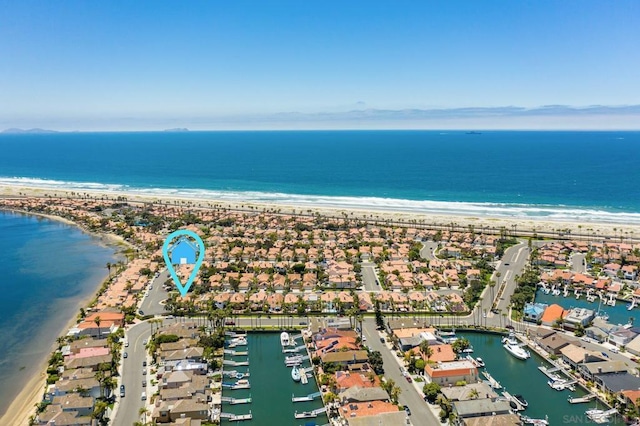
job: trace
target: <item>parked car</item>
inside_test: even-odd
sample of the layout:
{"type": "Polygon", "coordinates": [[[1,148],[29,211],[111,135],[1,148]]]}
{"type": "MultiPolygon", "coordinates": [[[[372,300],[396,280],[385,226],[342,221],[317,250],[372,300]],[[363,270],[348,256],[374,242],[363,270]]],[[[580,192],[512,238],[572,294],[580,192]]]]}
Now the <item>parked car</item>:
{"type": "Polygon", "coordinates": [[[409,407],[407,406],[405,406],[404,409],[407,415],[410,416],[411,416],[411,411],[409,407]]]}
{"type": "Polygon", "coordinates": [[[386,343],[386,341],[384,337],[381,337],[380,340],[381,343],[386,343]]]}
{"type": "Polygon", "coordinates": [[[412,381],[412,379],[410,375],[406,375],[405,377],[407,381],[407,382],[411,383],[412,381]]]}
{"type": "Polygon", "coordinates": [[[143,391],[141,395],[141,400],[144,401],[147,399],[146,394],[147,393],[143,391]]]}
{"type": "Polygon", "coordinates": [[[128,358],[128,353],[126,352],[123,353],[123,358],[128,358]]]}
{"type": "Polygon", "coordinates": [[[143,367],[146,367],[147,366],[147,362],[145,361],[143,361],[142,364],[143,367]]]}
{"type": "Polygon", "coordinates": [[[227,321],[226,320],[225,325],[230,326],[235,326],[235,322],[233,321],[227,321]]]}
{"type": "Polygon", "coordinates": [[[120,387],[120,397],[125,397],[125,387],[126,386],[122,385],[120,387]]]}
{"type": "Polygon", "coordinates": [[[142,380],[142,387],[146,387],[147,385],[147,384],[146,380],[142,380]]]}

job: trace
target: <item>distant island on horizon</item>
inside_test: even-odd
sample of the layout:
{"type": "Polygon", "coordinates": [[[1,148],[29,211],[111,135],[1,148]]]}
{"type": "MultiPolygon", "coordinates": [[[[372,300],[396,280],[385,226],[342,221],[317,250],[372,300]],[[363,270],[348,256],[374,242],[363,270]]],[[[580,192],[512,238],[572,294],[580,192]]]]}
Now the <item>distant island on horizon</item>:
{"type": "Polygon", "coordinates": [[[39,134],[60,133],[57,131],[48,129],[36,128],[27,129],[15,128],[9,128],[2,131],[2,133],[9,134],[39,134]]]}

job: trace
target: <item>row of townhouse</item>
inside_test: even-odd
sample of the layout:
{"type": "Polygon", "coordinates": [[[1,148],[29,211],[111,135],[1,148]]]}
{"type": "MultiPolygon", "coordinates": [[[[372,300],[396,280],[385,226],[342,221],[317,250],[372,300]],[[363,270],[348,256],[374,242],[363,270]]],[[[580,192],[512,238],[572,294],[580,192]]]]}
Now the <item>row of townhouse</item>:
{"type": "Polygon", "coordinates": [[[109,398],[111,389],[106,385],[106,381],[111,379],[110,373],[114,355],[109,340],[105,337],[117,331],[124,323],[124,316],[121,312],[102,311],[91,314],[68,331],[68,343],[61,348],[60,353],[63,362],[58,367],[57,381],[48,385],[42,401],[48,404],[42,413],[38,413],[36,423],[40,425],[55,425],[59,426],[76,425],[93,425],[95,421],[93,417],[96,400],[100,398],[109,398]]]}
{"type": "Polygon", "coordinates": [[[635,390],[640,388],[640,379],[637,375],[637,370],[631,361],[612,360],[602,352],[589,350],[579,345],[564,335],[553,330],[539,328],[530,334],[537,344],[550,354],[560,357],[567,366],[578,373],[583,379],[593,382],[601,391],[616,394],[628,390],[635,390]]]}
{"type": "Polygon", "coordinates": [[[203,358],[204,348],[197,345],[199,334],[197,324],[193,322],[169,324],[160,328],[157,334],[178,336],[179,340],[175,342],[160,344],[155,354],[156,373],[154,377],[158,382],[158,396],[153,402],[153,407],[151,416],[154,423],[164,423],[179,424],[189,418],[192,425],[210,421],[212,413],[212,396],[211,379],[207,376],[208,370],[208,363],[203,358]]]}

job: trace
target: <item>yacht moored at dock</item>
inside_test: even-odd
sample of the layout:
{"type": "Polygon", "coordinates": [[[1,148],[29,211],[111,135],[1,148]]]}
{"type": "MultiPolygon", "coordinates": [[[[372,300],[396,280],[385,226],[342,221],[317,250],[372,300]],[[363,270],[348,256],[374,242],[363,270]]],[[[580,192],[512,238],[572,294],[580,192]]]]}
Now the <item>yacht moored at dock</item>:
{"type": "Polygon", "coordinates": [[[289,346],[290,346],[290,338],[289,334],[285,331],[283,331],[280,335],[280,339],[281,345],[283,348],[289,346]]]}
{"type": "Polygon", "coordinates": [[[521,344],[515,337],[511,332],[509,336],[502,339],[503,346],[510,354],[519,359],[525,360],[531,357],[530,352],[524,349],[521,344]]]}
{"type": "Polygon", "coordinates": [[[301,381],[301,373],[297,365],[294,365],[291,372],[291,376],[294,382],[299,382],[301,381]]]}

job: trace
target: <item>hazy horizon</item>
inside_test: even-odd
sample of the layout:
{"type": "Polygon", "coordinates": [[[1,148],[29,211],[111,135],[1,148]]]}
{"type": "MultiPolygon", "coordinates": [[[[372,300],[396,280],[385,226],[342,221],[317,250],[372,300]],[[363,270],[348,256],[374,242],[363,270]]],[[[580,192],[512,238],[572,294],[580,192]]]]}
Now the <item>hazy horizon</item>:
{"type": "Polygon", "coordinates": [[[525,3],[502,0],[442,2],[430,1],[384,2],[327,0],[322,2],[279,1],[274,3],[197,1],[179,5],[145,0],[102,2],[28,0],[4,3],[0,21],[0,53],[9,60],[0,69],[0,128],[45,128],[64,131],[134,131],[186,127],[193,130],[362,129],[640,130],[640,87],[637,83],[640,56],[634,55],[640,35],[640,3],[634,0],[562,2],[547,0],[525,3]]]}

